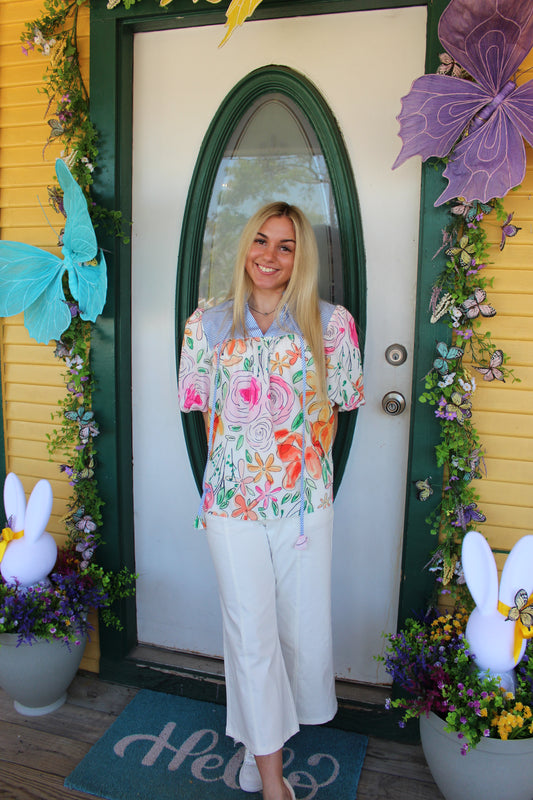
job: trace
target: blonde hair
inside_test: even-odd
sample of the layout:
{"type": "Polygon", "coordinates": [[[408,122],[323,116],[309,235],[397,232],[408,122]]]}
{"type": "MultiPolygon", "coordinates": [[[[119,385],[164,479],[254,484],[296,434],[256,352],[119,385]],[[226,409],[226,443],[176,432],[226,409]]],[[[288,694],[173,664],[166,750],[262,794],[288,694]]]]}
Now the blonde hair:
{"type": "Polygon", "coordinates": [[[283,202],[274,202],[260,208],[249,220],[242,231],[230,289],[227,299],[233,299],[233,317],[232,336],[237,329],[245,332],[245,304],[253,292],[253,284],[244,267],[247,255],[255,237],[268,218],[285,216],[291,220],[294,228],[296,244],[293,270],[278,311],[285,306],[288,308],[311,350],[317,376],[317,389],[319,398],[325,402],[327,396],[326,385],[326,369],[318,289],[318,275],[319,265],[316,239],[311,225],[304,213],[297,207],[283,202]]]}

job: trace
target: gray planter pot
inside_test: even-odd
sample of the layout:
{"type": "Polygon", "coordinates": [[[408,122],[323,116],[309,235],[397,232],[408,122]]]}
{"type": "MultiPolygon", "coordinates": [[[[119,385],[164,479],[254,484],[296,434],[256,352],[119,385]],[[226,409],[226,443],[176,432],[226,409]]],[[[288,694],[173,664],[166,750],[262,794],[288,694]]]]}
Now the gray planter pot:
{"type": "Polygon", "coordinates": [[[18,712],[27,716],[37,716],[49,713],[60,707],[66,700],[67,690],[77,671],[85,649],[86,636],[79,645],[72,644],[68,647],[60,641],[47,641],[39,639],[32,644],[22,644],[17,646],[17,634],[0,634],[0,685],[14,701],[14,707],[18,712]]]}
{"type": "Polygon", "coordinates": [[[436,783],[446,800],[526,800],[533,800],[533,738],[514,740],[484,739],[465,755],[461,755],[461,743],[456,733],[450,733],[444,730],[445,722],[431,711],[428,718],[424,714],[420,718],[420,734],[423,751],[430,770],[436,783]]]}

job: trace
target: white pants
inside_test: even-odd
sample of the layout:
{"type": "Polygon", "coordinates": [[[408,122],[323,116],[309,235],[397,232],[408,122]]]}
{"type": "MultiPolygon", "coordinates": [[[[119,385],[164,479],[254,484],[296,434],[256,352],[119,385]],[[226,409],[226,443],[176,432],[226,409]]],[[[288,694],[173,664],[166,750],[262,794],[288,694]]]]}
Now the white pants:
{"type": "Polygon", "coordinates": [[[305,532],[309,541],[306,549],[295,549],[294,544],[300,532],[299,519],[264,521],[242,521],[207,515],[207,537],[218,580],[223,620],[225,673],[227,700],[227,735],[244,744],[254,755],[265,755],[276,751],[299,730],[299,724],[320,724],[332,719],[337,709],[332,658],[331,620],[331,554],[333,509],[325,509],[305,516],[305,532]]]}

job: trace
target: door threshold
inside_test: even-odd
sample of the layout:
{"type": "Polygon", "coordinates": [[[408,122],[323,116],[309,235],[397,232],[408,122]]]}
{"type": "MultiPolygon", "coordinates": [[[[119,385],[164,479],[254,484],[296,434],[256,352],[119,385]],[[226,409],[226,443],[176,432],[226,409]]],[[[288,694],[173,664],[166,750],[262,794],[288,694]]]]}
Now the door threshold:
{"type": "MultiPolygon", "coordinates": [[[[133,648],[126,659],[119,663],[102,658],[100,664],[100,676],[104,679],[138,687],[220,704],[226,704],[223,662],[221,658],[141,644],[133,648]]],[[[392,687],[360,683],[343,679],[336,681],[336,692],[339,706],[337,714],[330,724],[334,727],[389,739],[400,739],[405,742],[418,741],[418,731],[399,730],[398,723],[400,718],[397,712],[385,710],[385,700],[391,693],[392,687]]]]}

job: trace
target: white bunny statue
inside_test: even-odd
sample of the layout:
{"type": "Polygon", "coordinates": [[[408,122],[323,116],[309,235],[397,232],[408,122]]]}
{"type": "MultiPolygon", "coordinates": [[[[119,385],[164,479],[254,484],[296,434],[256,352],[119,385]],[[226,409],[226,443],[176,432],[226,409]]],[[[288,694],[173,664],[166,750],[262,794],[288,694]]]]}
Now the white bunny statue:
{"type": "Polygon", "coordinates": [[[52,536],[45,531],[52,508],[53,498],[50,483],[46,480],[41,480],[35,485],[26,508],[24,489],[16,473],[8,473],[4,486],[4,504],[6,516],[11,529],[15,535],[7,545],[0,566],[0,572],[7,583],[17,583],[26,587],[46,581],[55,564],[57,556],[57,546],[52,536]],[[15,536],[23,531],[22,537],[15,536]]]}
{"type": "Polygon", "coordinates": [[[469,531],[463,540],[461,560],[466,583],[476,605],[468,620],[465,636],[476,663],[482,672],[488,672],[492,676],[499,676],[504,689],[514,692],[516,683],[514,669],[523,656],[526,642],[516,630],[520,623],[519,612],[523,610],[533,590],[533,535],[525,535],[513,547],[503,567],[499,589],[496,563],[490,547],[484,536],[475,531],[469,531]]]}

